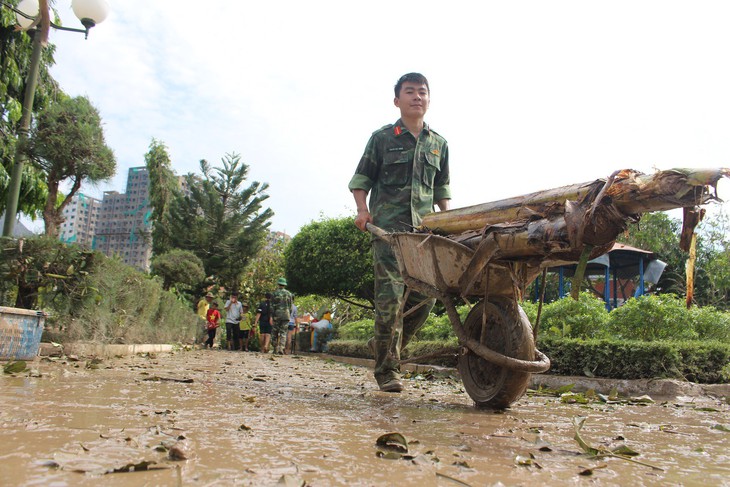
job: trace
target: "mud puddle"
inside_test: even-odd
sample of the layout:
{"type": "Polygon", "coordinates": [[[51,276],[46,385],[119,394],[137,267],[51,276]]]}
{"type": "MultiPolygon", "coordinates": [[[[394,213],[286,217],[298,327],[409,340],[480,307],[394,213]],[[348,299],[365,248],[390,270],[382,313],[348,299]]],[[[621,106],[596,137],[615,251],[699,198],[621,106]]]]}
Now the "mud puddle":
{"type": "Polygon", "coordinates": [[[568,485],[598,482],[603,485],[730,485],[730,455],[726,446],[730,437],[730,406],[722,399],[688,397],[653,403],[605,402],[589,395],[557,397],[552,392],[526,396],[506,412],[481,411],[473,408],[458,379],[408,379],[406,392],[394,395],[378,392],[369,369],[305,356],[270,357],[261,354],[203,350],[105,360],[101,362],[39,361],[28,365],[34,371],[0,377],[0,477],[3,485],[177,485],[374,485],[568,485]],[[388,432],[400,432],[408,442],[406,451],[375,446],[377,438],[388,432]],[[587,456],[585,446],[603,453],[624,446],[639,455],[625,458],[587,456]],[[579,432],[584,448],[574,439],[578,417],[587,417],[579,432]]]}

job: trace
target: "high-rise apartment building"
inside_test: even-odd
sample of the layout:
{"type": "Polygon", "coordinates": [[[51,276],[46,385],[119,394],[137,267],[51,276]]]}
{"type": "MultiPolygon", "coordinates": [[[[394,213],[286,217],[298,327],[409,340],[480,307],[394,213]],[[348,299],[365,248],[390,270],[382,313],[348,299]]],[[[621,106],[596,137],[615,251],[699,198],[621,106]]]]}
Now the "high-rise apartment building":
{"type": "Polygon", "coordinates": [[[109,256],[118,255],[124,262],[141,270],[148,271],[152,252],[151,239],[152,224],[151,219],[151,208],[149,198],[149,179],[147,169],[143,167],[134,167],[129,169],[126,190],[125,194],[112,191],[105,192],[101,206],[101,210],[96,227],[93,248],[109,256]]]}
{"type": "Polygon", "coordinates": [[[62,214],[65,220],[60,226],[59,231],[59,237],[62,242],[67,243],[74,243],[84,248],[90,249],[92,248],[96,225],[98,221],[102,203],[100,200],[80,193],[78,193],[72,197],[71,201],[64,209],[62,214]]]}

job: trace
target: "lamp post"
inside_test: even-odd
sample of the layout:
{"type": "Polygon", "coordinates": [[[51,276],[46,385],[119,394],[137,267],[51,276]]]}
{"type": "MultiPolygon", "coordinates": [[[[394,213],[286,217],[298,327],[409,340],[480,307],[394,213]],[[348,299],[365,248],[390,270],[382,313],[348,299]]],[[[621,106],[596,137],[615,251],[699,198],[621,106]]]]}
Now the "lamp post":
{"type": "MultiPolygon", "coordinates": [[[[33,103],[38,80],[38,75],[43,44],[42,40],[43,34],[42,29],[39,25],[42,15],[39,9],[38,0],[22,0],[17,7],[1,2],[2,5],[14,11],[19,25],[24,30],[33,29],[33,36],[31,60],[26,82],[24,97],[16,147],[13,167],[9,184],[5,212],[5,218],[2,235],[6,237],[12,236],[15,221],[17,214],[23,168],[26,158],[24,148],[30,127],[33,103]]],[[[50,21],[50,26],[58,30],[84,33],[87,37],[90,28],[103,21],[107,16],[109,8],[105,0],[72,0],[72,9],[83,25],[85,29],[77,29],[60,26],[50,21]]],[[[43,2],[46,7],[48,2],[43,2]]]]}

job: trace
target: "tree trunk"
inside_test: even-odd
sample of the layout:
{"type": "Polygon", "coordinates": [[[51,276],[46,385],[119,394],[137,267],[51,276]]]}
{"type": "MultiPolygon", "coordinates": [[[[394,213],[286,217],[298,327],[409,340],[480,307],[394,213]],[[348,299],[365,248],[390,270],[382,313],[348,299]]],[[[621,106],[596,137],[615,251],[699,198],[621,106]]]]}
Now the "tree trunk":
{"type": "Polygon", "coordinates": [[[612,206],[627,219],[644,212],[661,211],[682,207],[692,207],[717,198],[709,192],[710,186],[714,188],[721,177],[730,177],[730,168],[714,169],[673,169],[647,175],[631,170],[618,171],[607,180],[600,179],[592,182],[570,185],[474,206],[429,214],[423,218],[422,226],[437,233],[454,234],[480,230],[491,225],[544,218],[565,213],[567,202],[590,203],[593,207],[588,216],[592,218],[596,208],[600,206],[612,206]]]}

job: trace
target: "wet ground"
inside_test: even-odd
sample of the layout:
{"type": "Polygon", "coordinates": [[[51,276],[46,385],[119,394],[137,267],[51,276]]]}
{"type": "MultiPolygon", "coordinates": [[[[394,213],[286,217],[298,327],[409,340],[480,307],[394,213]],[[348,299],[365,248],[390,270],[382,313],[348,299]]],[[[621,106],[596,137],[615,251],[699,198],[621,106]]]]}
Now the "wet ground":
{"type": "Polygon", "coordinates": [[[29,364],[30,371],[0,377],[0,485],[86,486],[199,485],[417,485],[421,486],[548,485],[730,485],[730,409],[725,398],[683,397],[652,403],[629,403],[623,398],[578,395],[558,397],[551,393],[527,395],[506,412],[476,410],[456,379],[417,376],[406,381],[407,390],[400,394],[379,393],[368,368],[342,364],[312,356],[271,357],[260,354],[200,350],[93,361],[41,360],[29,364]],[[396,444],[390,448],[375,445],[380,436],[397,431],[408,441],[406,453],[396,444]],[[634,457],[590,456],[584,451],[594,449],[601,455],[623,445],[640,454],[634,457]],[[583,447],[574,437],[580,417],[586,417],[579,434],[583,447]]]}

